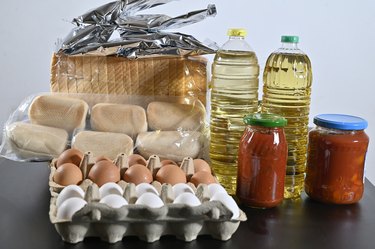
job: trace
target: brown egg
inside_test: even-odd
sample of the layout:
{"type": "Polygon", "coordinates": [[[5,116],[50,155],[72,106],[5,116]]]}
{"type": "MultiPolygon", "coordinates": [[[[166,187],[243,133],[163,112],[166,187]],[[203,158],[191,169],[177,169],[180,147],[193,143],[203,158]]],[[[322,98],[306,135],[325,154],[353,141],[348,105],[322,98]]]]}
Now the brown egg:
{"type": "Polygon", "coordinates": [[[162,160],[161,162],[161,166],[166,166],[164,165],[172,164],[177,166],[178,165],[175,161],[171,160],[162,160]]]}
{"type": "Polygon", "coordinates": [[[133,154],[128,157],[129,165],[130,166],[134,165],[135,164],[147,165],[147,161],[142,156],[138,154],[133,154]]]}
{"type": "Polygon", "coordinates": [[[156,175],[156,180],[163,184],[163,183],[167,183],[173,185],[177,184],[178,183],[186,183],[186,176],[184,172],[181,168],[177,166],[172,164],[169,164],[164,166],[159,169],[156,175]]]}
{"type": "Polygon", "coordinates": [[[211,169],[208,163],[202,159],[195,159],[193,160],[194,168],[194,172],[204,171],[210,173],[211,175],[211,169]]]}
{"type": "Polygon", "coordinates": [[[120,169],[114,164],[111,161],[103,160],[102,161],[96,162],[91,169],[88,175],[88,178],[98,185],[99,187],[109,182],[116,182],[120,181],[120,169]]]}
{"type": "Polygon", "coordinates": [[[211,173],[204,171],[198,171],[191,177],[190,182],[194,184],[196,187],[200,184],[207,184],[216,183],[216,179],[211,174],[211,173]]]}
{"type": "Polygon", "coordinates": [[[113,161],[109,158],[105,156],[99,156],[94,159],[95,163],[100,162],[98,161],[103,161],[104,160],[112,162],[113,161]]]}
{"type": "Polygon", "coordinates": [[[80,151],[76,149],[67,149],[69,150],[65,150],[62,154],[61,153],[57,160],[56,165],[57,168],[66,163],[72,163],[78,166],[79,166],[81,161],[83,157],[83,153],[80,151]]]}
{"type": "Polygon", "coordinates": [[[70,163],[66,163],[61,165],[56,169],[56,170],[53,176],[53,178],[54,182],[60,185],[67,186],[67,185],[78,184],[83,180],[83,175],[80,169],[77,165],[70,163]]]}
{"type": "Polygon", "coordinates": [[[127,181],[125,182],[133,183],[136,185],[137,185],[141,183],[150,183],[154,180],[150,171],[145,165],[139,164],[133,164],[132,166],[127,169],[123,175],[123,180],[127,181]]]}

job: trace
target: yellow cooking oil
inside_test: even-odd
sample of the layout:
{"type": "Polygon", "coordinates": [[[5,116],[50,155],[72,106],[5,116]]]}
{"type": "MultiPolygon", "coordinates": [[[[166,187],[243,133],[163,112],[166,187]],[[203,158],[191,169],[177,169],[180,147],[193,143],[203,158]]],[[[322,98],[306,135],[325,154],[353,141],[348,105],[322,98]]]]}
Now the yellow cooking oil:
{"type": "Polygon", "coordinates": [[[245,31],[241,29],[232,29],[228,31],[229,39],[216,54],[212,67],[212,78],[210,84],[211,105],[210,128],[210,156],[211,166],[218,180],[222,184],[229,194],[235,194],[237,173],[237,158],[239,143],[245,127],[243,119],[246,114],[257,112],[258,104],[258,84],[259,68],[257,56],[244,39],[245,35],[245,31]]]}
{"type": "Polygon", "coordinates": [[[284,192],[284,198],[298,198],[303,190],[307,155],[307,148],[308,128],[312,79],[311,63],[307,55],[297,48],[298,39],[299,40],[297,36],[282,36],[282,48],[272,53],[268,58],[265,67],[263,77],[263,87],[262,112],[278,114],[284,116],[288,121],[287,126],[284,128],[288,145],[288,155],[286,176],[284,192]]]}

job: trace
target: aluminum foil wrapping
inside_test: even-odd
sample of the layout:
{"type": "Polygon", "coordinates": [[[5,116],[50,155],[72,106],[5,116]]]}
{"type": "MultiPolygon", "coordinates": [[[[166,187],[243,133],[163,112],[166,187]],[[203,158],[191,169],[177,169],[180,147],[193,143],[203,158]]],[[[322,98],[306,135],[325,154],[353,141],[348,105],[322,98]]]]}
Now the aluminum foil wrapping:
{"type": "Polygon", "coordinates": [[[216,9],[215,5],[210,5],[205,9],[195,11],[175,17],[171,17],[161,14],[149,14],[135,15],[136,12],[150,8],[173,1],[173,0],[122,0],[108,3],[86,13],[74,19],[73,22],[76,26],[62,42],[59,51],[71,55],[86,53],[85,54],[117,55],[129,58],[134,58],[156,56],[175,56],[198,55],[215,53],[217,47],[215,43],[207,45],[199,41],[190,35],[164,31],[170,29],[174,29],[201,21],[207,17],[216,15],[216,9]]]}

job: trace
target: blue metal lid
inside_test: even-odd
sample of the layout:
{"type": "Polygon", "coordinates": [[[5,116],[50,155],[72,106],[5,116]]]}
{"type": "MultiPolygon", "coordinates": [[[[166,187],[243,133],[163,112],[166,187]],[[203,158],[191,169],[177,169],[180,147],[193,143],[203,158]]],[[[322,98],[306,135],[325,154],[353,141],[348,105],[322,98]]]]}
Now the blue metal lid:
{"type": "Polygon", "coordinates": [[[313,122],[317,125],[322,127],[329,128],[344,130],[362,130],[366,129],[368,125],[367,121],[359,117],[347,115],[339,114],[322,114],[315,116],[313,122]]]}

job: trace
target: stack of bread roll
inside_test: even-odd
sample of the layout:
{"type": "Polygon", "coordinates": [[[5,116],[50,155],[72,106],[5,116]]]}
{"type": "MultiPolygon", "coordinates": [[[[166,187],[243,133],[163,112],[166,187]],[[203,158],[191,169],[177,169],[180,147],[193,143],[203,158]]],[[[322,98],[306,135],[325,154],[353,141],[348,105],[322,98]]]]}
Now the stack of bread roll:
{"type": "Polygon", "coordinates": [[[162,158],[168,158],[175,161],[181,161],[184,157],[189,156],[196,159],[201,149],[201,130],[203,126],[205,114],[204,107],[198,104],[196,105],[162,102],[149,102],[146,112],[142,107],[135,105],[100,103],[93,106],[90,121],[91,127],[93,131],[84,131],[77,134],[74,139],[72,147],[84,151],[89,151],[96,155],[104,155],[112,159],[122,152],[128,155],[133,153],[133,143],[126,141],[135,140],[135,149],[146,159],[155,154],[162,158]]]}
{"type": "Polygon", "coordinates": [[[205,113],[204,107],[198,104],[194,105],[159,102],[151,102],[147,108],[147,115],[149,128],[153,131],[139,133],[137,138],[136,145],[137,150],[143,157],[148,158],[150,155],[155,154],[164,159],[168,158],[169,159],[180,162],[184,157],[188,156],[193,158],[197,158],[201,150],[202,145],[201,141],[201,132],[203,128],[205,113]]]}
{"type": "Polygon", "coordinates": [[[134,149],[145,158],[155,154],[162,158],[168,158],[175,161],[182,161],[186,156],[197,158],[202,148],[202,129],[204,128],[205,110],[201,102],[197,101],[192,104],[186,104],[154,101],[149,103],[146,108],[137,105],[108,103],[99,103],[92,106],[91,110],[86,102],[77,98],[54,95],[42,95],[33,99],[28,112],[29,122],[15,122],[7,126],[6,135],[15,154],[21,159],[39,159],[55,157],[64,151],[69,144],[70,137],[72,138],[71,147],[84,151],[89,151],[94,155],[104,155],[112,160],[122,153],[129,155],[133,154],[134,149]],[[88,116],[90,121],[85,122],[88,116]]]}
{"type": "Polygon", "coordinates": [[[5,133],[8,143],[15,154],[21,159],[27,159],[42,160],[48,158],[54,157],[62,153],[67,146],[69,137],[75,129],[84,128],[87,113],[89,108],[86,102],[79,99],[48,95],[43,95],[35,98],[29,108],[28,114],[29,122],[15,122],[5,127],[5,133]]]}

